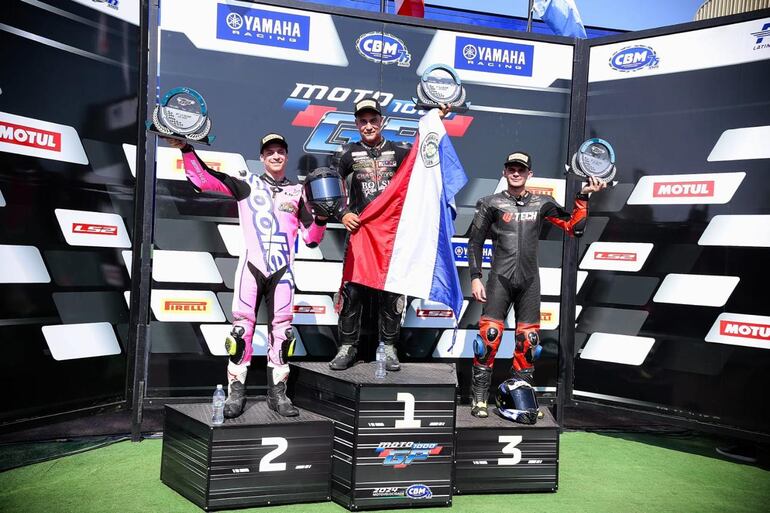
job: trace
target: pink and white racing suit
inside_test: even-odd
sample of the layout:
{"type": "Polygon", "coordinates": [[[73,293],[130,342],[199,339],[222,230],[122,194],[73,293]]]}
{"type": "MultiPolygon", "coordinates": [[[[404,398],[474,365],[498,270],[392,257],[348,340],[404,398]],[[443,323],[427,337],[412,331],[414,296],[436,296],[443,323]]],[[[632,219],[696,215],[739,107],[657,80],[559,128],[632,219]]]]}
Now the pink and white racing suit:
{"type": "Polygon", "coordinates": [[[237,202],[244,247],[237,266],[232,310],[234,318],[233,328],[242,327],[245,350],[238,365],[249,366],[253,350],[252,343],[257,309],[263,297],[268,310],[268,366],[273,368],[277,381],[288,375],[285,345],[291,330],[294,284],[292,269],[297,231],[301,229],[305,243],[314,248],[321,240],[325,231],[325,221],[315,221],[305,202],[302,185],[293,183],[287,179],[277,182],[267,173],[261,175],[251,174],[242,180],[211,169],[199,158],[191,146],[182,149],[186,177],[197,191],[222,193],[234,198],[237,202]]]}

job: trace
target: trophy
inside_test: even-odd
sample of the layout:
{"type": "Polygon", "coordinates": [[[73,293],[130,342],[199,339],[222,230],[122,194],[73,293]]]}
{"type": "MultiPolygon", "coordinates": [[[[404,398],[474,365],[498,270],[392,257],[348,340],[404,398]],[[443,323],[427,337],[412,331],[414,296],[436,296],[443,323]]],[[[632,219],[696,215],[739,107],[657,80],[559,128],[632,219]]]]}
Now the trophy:
{"type": "Polygon", "coordinates": [[[417,86],[417,97],[412,99],[419,109],[426,110],[440,108],[440,104],[449,105],[454,112],[464,112],[468,110],[468,103],[466,103],[466,92],[456,71],[450,66],[442,64],[436,64],[427,68],[423,73],[417,86]]]}
{"type": "Polygon", "coordinates": [[[615,163],[615,154],[613,148],[607,141],[597,138],[592,138],[583,142],[576,153],[572,156],[570,170],[577,175],[583,177],[594,177],[606,183],[610,183],[615,176],[616,172],[615,163]]]}
{"type": "Polygon", "coordinates": [[[149,131],[163,136],[193,142],[198,142],[209,145],[213,142],[215,136],[209,134],[211,126],[206,103],[202,96],[193,89],[185,87],[178,87],[169,91],[155,108],[153,112],[152,121],[147,121],[146,124],[149,131]]]}

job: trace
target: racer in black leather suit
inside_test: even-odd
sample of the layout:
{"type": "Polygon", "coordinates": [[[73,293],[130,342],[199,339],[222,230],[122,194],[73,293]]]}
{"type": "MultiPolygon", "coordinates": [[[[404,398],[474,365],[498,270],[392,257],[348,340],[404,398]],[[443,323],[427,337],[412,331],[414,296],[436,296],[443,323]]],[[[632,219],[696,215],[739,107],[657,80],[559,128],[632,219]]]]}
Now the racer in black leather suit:
{"type": "MultiPolygon", "coordinates": [[[[386,188],[411,148],[410,144],[395,143],[384,139],[381,134],[382,119],[380,104],[375,100],[368,98],[360,101],[355,105],[356,124],[361,135],[361,141],[345,145],[332,159],[332,167],[337,169],[344,180],[350,177],[350,193],[348,205],[341,208],[337,216],[349,231],[354,232],[359,227],[358,214],[386,188]]],[[[339,347],[337,355],[329,364],[332,369],[341,370],[349,367],[355,362],[360,334],[362,310],[364,298],[376,293],[379,301],[379,338],[385,345],[387,371],[398,371],[400,366],[395,345],[399,337],[402,314],[405,306],[405,296],[385,291],[377,291],[355,283],[344,283],[340,291],[341,306],[338,323],[339,347]]]]}
{"type": "Polygon", "coordinates": [[[482,198],[478,201],[469,236],[469,265],[474,299],[485,303],[479,323],[480,332],[474,343],[474,359],[472,381],[472,414],[479,417],[487,417],[487,398],[495,356],[502,340],[505,318],[512,303],[516,314],[515,343],[513,362],[513,377],[532,383],[533,363],[539,354],[540,302],[540,286],[538,256],[538,243],[543,221],[547,220],[566,231],[571,236],[582,236],[587,214],[588,194],[605,188],[606,184],[594,179],[576,196],[572,213],[568,212],[558,205],[551,196],[534,194],[525,189],[526,180],[531,176],[531,157],[523,152],[513,152],[507,159],[503,173],[508,183],[507,190],[482,198]],[[482,272],[482,253],[484,241],[488,237],[492,239],[494,249],[491,268],[485,288],[481,282],[482,272]]]}

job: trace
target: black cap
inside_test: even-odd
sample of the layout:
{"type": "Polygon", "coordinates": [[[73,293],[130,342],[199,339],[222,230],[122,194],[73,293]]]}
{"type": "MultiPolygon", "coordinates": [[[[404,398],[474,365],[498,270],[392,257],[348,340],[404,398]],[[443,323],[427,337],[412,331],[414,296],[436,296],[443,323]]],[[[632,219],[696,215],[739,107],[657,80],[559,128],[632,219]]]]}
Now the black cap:
{"type": "Polygon", "coordinates": [[[262,138],[261,141],[260,154],[267,145],[274,143],[281,144],[288,152],[288,145],[285,139],[282,135],[275,133],[269,133],[262,138]]]}
{"type": "Polygon", "coordinates": [[[522,165],[528,169],[531,169],[532,165],[531,157],[528,153],[517,151],[508,155],[508,156],[504,164],[506,165],[514,164],[518,164],[522,165]]]}
{"type": "Polygon", "coordinates": [[[364,98],[355,103],[355,108],[354,115],[357,116],[364,110],[371,110],[376,112],[377,114],[382,115],[382,112],[380,104],[375,98],[367,97],[369,98],[364,98]]]}

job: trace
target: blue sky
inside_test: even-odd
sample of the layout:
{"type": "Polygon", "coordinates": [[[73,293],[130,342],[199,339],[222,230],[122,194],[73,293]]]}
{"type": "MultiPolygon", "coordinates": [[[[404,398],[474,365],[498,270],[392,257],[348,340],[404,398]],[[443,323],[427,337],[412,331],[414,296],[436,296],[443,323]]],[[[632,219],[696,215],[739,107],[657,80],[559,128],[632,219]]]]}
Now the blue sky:
{"type": "MultiPolygon", "coordinates": [[[[626,30],[638,30],[693,21],[696,10],[705,0],[574,0],[585,25],[626,30]]],[[[521,17],[527,17],[528,0],[425,0],[430,5],[440,5],[521,17]]]]}

